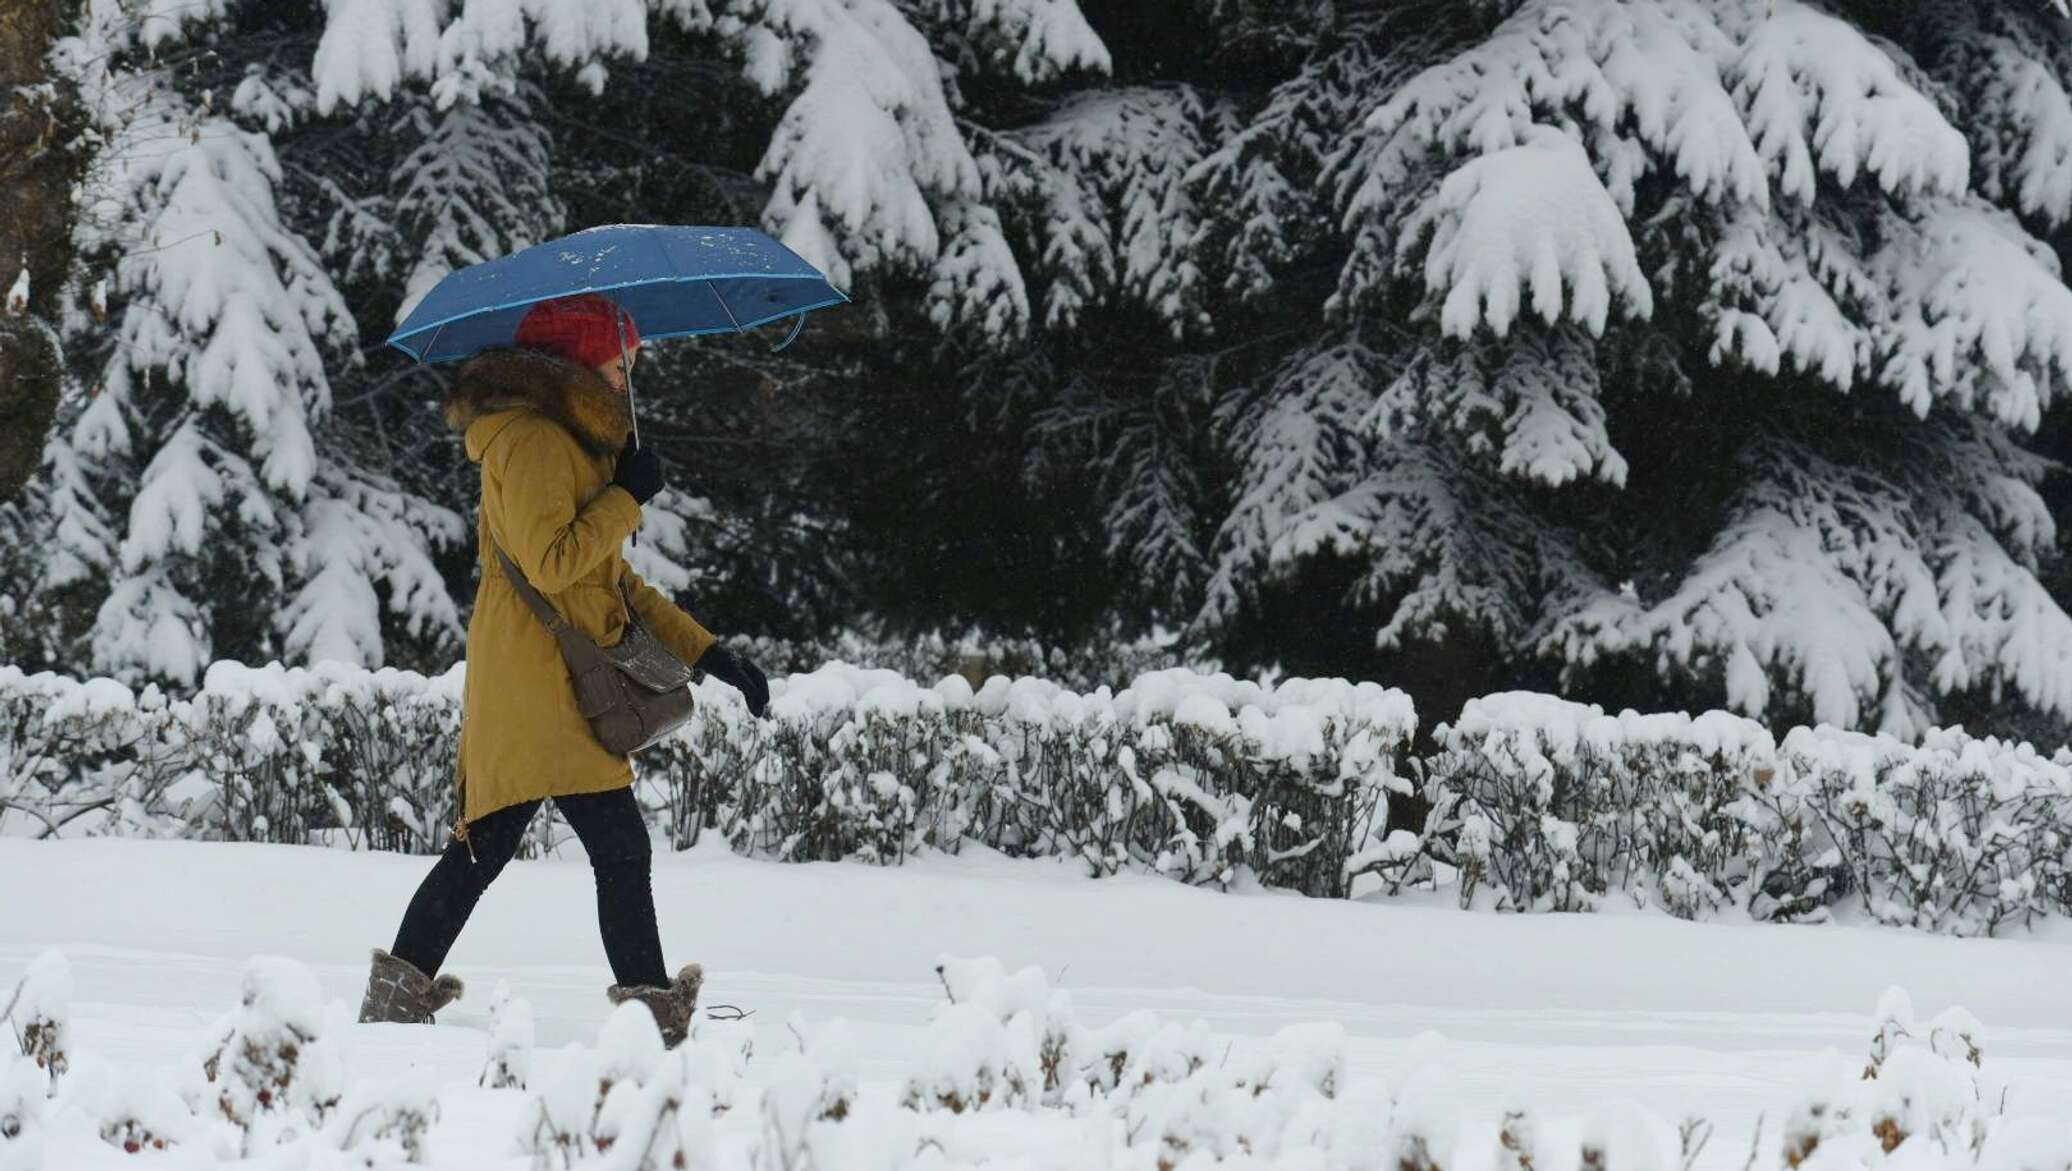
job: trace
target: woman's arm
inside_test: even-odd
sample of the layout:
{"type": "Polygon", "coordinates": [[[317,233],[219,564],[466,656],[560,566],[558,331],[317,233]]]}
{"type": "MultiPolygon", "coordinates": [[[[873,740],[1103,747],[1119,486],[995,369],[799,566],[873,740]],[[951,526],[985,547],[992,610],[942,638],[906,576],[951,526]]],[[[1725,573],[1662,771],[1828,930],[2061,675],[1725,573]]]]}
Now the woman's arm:
{"type": "Polygon", "coordinates": [[[563,591],[610,556],[641,523],[641,507],[625,489],[611,485],[580,508],[575,495],[584,457],[575,442],[550,420],[526,418],[512,423],[496,443],[493,512],[498,525],[496,534],[505,551],[540,592],[550,594],[563,591]]]}
{"type": "Polygon", "coordinates": [[[625,571],[623,580],[631,595],[634,607],[642,623],[673,652],[687,664],[695,666],[717,639],[701,624],[628,567],[625,571]]]}

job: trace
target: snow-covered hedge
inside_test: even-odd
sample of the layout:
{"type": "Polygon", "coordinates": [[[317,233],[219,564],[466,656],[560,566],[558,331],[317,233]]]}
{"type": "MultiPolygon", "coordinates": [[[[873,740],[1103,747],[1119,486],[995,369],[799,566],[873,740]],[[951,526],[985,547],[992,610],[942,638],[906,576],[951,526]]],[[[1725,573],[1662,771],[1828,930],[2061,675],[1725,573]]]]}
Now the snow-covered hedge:
{"type": "Polygon", "coordinates": [[[1731,908],[1762,918],[1821,918],[1836,904],[1851,905],[1879,921],[1970,935],[2072,907],[2065,854],[2072,839],[2072,752],[2043,758],[2031,746],[1970,737],[1958,729],[1932,731],[1919,744],[1827,728],[1794,728],[1778,743],[1764,726],[1725,713],[1620,715],[1538,694],[1507,693],[1469,701],[1458,719],[1437,729],[1438,752],[1415,763],[1434,808],[1425,828],[1424,881],[1456,881],[1464,905],[1488,890],[1501,908],[1578,911],[1619,896],[1691,917],[1731,908]]]}
{"type": "MultiPolygon", "coordinates": [[[[1496,1118],[1458,1092],[1444,1041],[1422,1038],[1402,1064],[1377,1076],[1350,1069],[1343,1028],[1329,1023],[1288,1027],[1269,1037],[1223,1038],[1140,1011],[1097,1026],[1036,968],[1011,972],[997,960],[943,958],[936,967],[946,995],[918,1045],[869,1077],[848,1024],[793,1018],[760,1034],[754,1022],[698,1018],[687,1043],[667,1051],[644,1006],[622,1004],[605,1019],[594,1043],[523,1055],[520,1078],[482,1082],[485,1101],[444,1114],[455,1087],[354,1069],[354,1027],[343,1003],[325,1004],[313,976],[289,960],[257,958],[246,969],[239,1006],[209,1030],[200,1060],[160,1070],[118,1066],[82,1052],[63,1075],[0,1034],[0,1168],[77,1165],[111,1149],[198,1165],[239,1161],[310,1168],[527,1167],[540,1171],[747,1171],[758,1168],[1074,1169],[1089,1167],[1349,1171],[1561,1167],[1618,1171],[1688,1171],[1714,1140],[1755,1166],[1803,1171],[1993,1171],[2064,1166],[2072,1157],[2072,1132],[2044,1117],[2008,1115],[2009,1087],[1985,1068],[1985,1029],[1960,1007],[1919,1023],[1904,991],[1888,990],[1867,1033],[1868,1061],[1833,1053],[1804,1072],[1780,1128],[1720,1136],[1702,1117],[1674,1123],[1631,1103],[1606,1103],[1578,1120],[1539,1114],[1514,1101],[1496,1118]]],[[[53,953],[19,983],[14,1003],[68,1004],[71,977],[53,953]]],[[[0,982],[0,1022],[11,1018],[0,982]]]]}
{"type": "MultiPolygon", "coordinates": [[[[918,850],[952,851],[971,841],[1017,856],[1076,858],[1098,875],[1143,868],[1194,883],[1226,885],[1243,872],[1268,885],[1329,897],[1364,889],[1454,888],[1463,904],[1524,911],[1583,910],[1621,899],[1688,917],[1824,918],[1840,907],[1882,922],[1973,935],[2072,908],[2072,752],[2045,758],[2029,747],[1938,729],[1916,744],[1822,727],[1771,731],[1730,714],[1615,714],[1541,694],[1505,693],[1471,701],[1422,758],[1405,755],[1417,725],[1408,697],[1377,685],[1291,679],[1272,688],[1180,670],[1143,673],[1125,691],[1078,694],[1037,678],[918,685],[896,673],[835,664],[777,681],[769,719],[752,721],[731,688],[702,684],[699,716],[680,736],[642,756],[640,792],[661,834],[680,849],[715,831],[739,852],[781,859],[898,862],[918,850]],[[1432,810],[1421,826],[1387,826],[1389,793],[1423,796],[1432,810]]],[[[443,847],[454,810],[450,773],[462,676],[217,664],[191,698],[0,668],[0,831],[209,837],[432,852],[443,847]]]]}
{"type": "Polygon", "coordinates": [[[417,850],[438,848],[452,809],[451,763],[458,729],[461,667],[435,678],[393,670],[368,671],[329,663],[313,669],[255,668],[219,661],[195,695],[172,699],[151,686],[138,693],[107,678],[83,681],[0,666],[0,825],[47,834],[63,832],[212,838],[299,843],[326,836],[354,847],[417,850]]]}
{"type": "MultiPolygon", "coordinates": [[[[674,845],[687,846],[710,828],[739,850],[783,859],[896,862],[918,849],[954,850],[971,840],[1017,855],[1079,858],[1098,874],[1139,866],[1195,883],[1227,883],[1244,870],[1266,883],[1322,896],[1347,893],[1359,863],[1378,851],[1388,790],[1408,791],[1397,765],[1416,723],[1408,697],[1372,684],[1294,680],[1273,688],[1178,670],[1146,674],[1121,693],[1076,694],[1041,680],[994,678],[975,691],[957,675],[926,688],[890,672],[834,665],[776,682],[770,720],[752,721],[730,688],[704,684],[698,716],[678,737],[642,756],[643,795],[674,845]]],[[[252,668],[219,662],[192,698],[0,669],[0,817],[15,830],[196,836],[430,851],[443,847],[453,808],[451,769],[462,669],[434,678],[387,670],[252,668]]]]}

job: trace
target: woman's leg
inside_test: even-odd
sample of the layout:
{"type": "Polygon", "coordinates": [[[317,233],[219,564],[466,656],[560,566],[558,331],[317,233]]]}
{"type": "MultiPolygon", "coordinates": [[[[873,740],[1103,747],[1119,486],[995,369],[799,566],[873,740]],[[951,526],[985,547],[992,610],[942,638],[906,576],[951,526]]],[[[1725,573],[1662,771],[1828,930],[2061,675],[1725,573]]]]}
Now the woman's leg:
{"type": "Polygon", "coordinates": [[[416,891],[400,925],[391,953],[417,967],[426,976],[435,976],[480,898],[515,853],[526,828],[541,802],[532,800],[491,813],[469,824],[469,842],[452,842],[416,891]]]}
{"type": "Polygon", "coordinates": [[[630,787],[599,793],[554,798],[554,802],[582,842],[594,871],[601,937],[617,983],[622,986],[659,988],[669,986],[660,944],[651,883],[651,846],[646,823],[630,787]]]}

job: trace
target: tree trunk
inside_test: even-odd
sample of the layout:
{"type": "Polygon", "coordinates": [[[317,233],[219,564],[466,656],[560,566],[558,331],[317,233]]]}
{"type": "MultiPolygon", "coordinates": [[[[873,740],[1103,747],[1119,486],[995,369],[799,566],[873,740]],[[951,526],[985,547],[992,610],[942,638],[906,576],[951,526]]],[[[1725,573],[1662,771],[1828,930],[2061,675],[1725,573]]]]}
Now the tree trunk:
{"type": "Polygon", "coordinates": [[[59,292],[72,261],[73,190],[84,156],[80,141],[81,122],[76,100],[62,80],[50,77],[46,58],[66,6],[47,0],[0,0],[0,190],[7,193],[7,214],[0,217],[0,292],[13,287],[19,271],[30,273],[30,296],[25,310],[0,309],[0,503],[13,498],[37,469],[46,436],[58,410],[63,359],[51,325],[59,292]]]}

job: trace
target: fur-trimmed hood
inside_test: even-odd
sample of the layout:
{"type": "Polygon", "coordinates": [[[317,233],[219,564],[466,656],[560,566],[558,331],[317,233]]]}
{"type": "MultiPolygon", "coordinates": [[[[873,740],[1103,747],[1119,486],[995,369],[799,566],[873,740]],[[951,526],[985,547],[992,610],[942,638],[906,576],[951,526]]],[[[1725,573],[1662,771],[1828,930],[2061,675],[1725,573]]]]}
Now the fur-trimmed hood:
{"type": "MultiPolygon", "coordinates": [[[[595,370],[549,353],[515,348],[494,348],[479,353],[462,365],[456,385],[443,405],[448,426],[465,436],[472,424],[486,416],[515,409],[532,409],[563,426],[586,450],[598,456],[622,451],[631,432],[629,397],[614,390],[595,370]]],[[[469,457],[479,459],[481,454],[470,444],[469,457]]]]}

